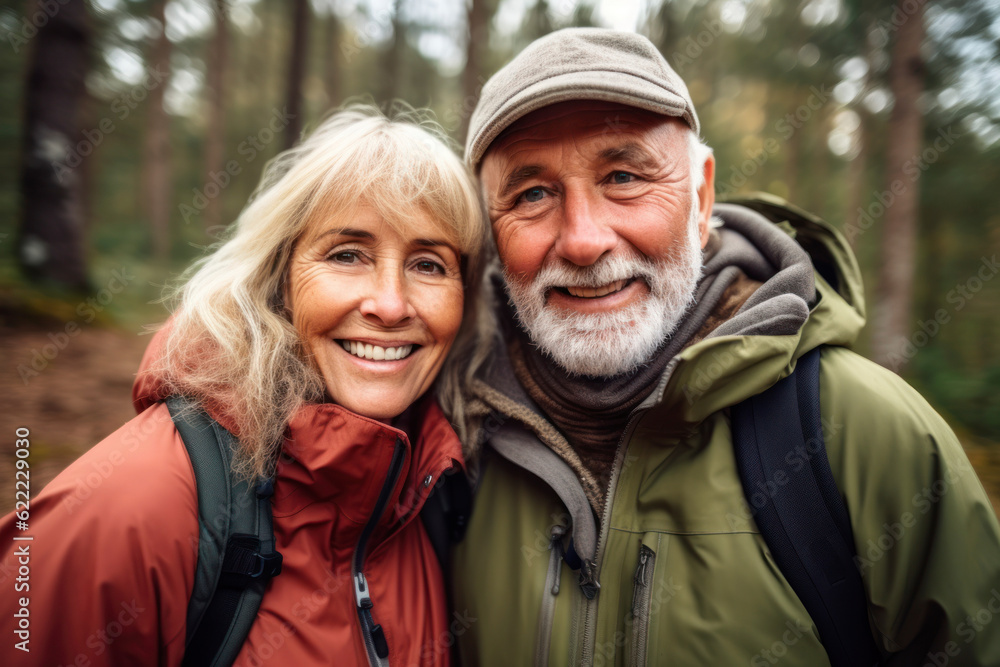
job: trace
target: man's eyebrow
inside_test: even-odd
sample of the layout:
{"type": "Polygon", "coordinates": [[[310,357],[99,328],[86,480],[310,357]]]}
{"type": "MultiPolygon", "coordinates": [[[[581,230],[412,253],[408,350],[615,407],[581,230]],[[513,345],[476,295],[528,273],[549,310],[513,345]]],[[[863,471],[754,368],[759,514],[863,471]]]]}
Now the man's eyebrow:
{"type": "Polygon", "coordinates": [[[634,165],[642,169],[653,170],[659,165],[660,160],[646,149],[637,143],[630,142],[625,144],[604,149],[598,154],[598,158],[603,162],[616,162],[634,165]]]}
{"type": "Polygon", "coordinates": [[[530,165],[519,168],[509,175],[506,179],[501,190],[499,198],[506,199],[511,193],[515,191],[526,181],[535,177],[543,171],[542,166],[530,165]]]}

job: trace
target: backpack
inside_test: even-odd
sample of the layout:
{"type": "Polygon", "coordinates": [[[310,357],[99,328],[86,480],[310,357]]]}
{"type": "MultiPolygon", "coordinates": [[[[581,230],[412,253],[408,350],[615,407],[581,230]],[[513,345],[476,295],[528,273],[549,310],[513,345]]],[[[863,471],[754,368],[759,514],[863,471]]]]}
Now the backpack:
{"type": "Polygon", "coordinates": [[[195,474],[198,500],[199,530],[198,554],[194,584],[187,612],[185,651],[183,665],[231,665],[238,654],[256,617],[268,581],[281,572],[282,556],[275,549],[270,497],[273,493],[273,480],[265,480],[253,486],[231,474],[231,457],[237,443],[236,438],[209,416],[191,399],[174,396],[165,400],[171,416],[188,452],[195,474]]]}
{"type": "Polygon", "coordinates": [[[748,504],[772,557],[815,623],[833,667],[867,667],[882,664],[869,624],[867,599],[860,572],[854,561],[856,552],[849,514],[834,480],[825,449],[819,399],[820,347],[799,358],[793,373],[761,393],[731,407],[733,441],[738,471],[748,504]],[[795,470],[790,463],[794,456],[809,461],[795,470]]]}
{"type": "MultiPolygon", "coordinates": [[[[793,373],[767,390],[731,408],[733,444],[743,490],[758,527],[778,567],[813,619],[833,667],[874,666],[881,664],[881,656],[869,626],[867,598],[859,570],[854,561],[856,551],[849,514],[833,478],[824,446],[819,396],[820,347],[800,357],[793,373]],[[797,471],[789,471],[791,456],[809,460],[797,471]]],[[[795,222],[800,232],[819,226],[830,228],[817,217],[768,193],[754,193],[725,200],[749,208],[775,223],[795,222]]],[[[796,234],[796,241],[810,254],[814,268],[836,290],[841,282],[829,251],[807,233],[796,234]]]]}

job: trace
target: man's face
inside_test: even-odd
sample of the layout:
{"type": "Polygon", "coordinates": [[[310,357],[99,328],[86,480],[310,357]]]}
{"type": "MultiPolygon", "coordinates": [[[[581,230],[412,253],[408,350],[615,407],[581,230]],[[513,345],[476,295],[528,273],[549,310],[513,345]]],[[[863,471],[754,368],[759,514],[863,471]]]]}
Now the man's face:
{"type": "Polygon", "coordinates": [[[713,196],[714,162],[710,157],[705,167],[705,182],[696,193],[689,167],[688,128],[682,121],[617,104],[576,100],[547,107],[522,118],[492,144],[482,163],[481,176],[494,234],[510,294],[520,319],[535,343],[571,373],[604,377],[630,371],[649,359],[666,337],[672,333],[691,301],[701,268],[701,249],[707,241],[713,196]]]}

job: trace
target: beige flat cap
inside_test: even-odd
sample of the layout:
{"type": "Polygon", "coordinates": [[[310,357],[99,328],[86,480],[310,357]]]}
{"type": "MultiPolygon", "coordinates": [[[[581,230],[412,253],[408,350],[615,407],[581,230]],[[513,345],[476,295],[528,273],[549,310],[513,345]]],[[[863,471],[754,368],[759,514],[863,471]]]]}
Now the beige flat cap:
{"type": "Polygon", "coordinates": [[[696,133],[700,133],[700,125],[686,85],[649,40],[639,34],[598,28],[567,28],[549,34],[533,42],[485,83],[471,119],[466,143],[465,160],[476,171],[491,143],[511,124],[531,112],[549,105],[572,100],[594,100],[615,102],[669,116],[682,118],[696,133]]]}

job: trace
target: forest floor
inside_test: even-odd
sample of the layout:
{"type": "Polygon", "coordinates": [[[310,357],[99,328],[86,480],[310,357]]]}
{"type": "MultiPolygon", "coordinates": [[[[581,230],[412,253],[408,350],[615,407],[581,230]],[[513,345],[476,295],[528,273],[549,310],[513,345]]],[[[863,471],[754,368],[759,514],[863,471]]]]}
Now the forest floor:
{"type": "MultiPolygon", "coordinates": [[[[56,321],[18,322],[15,327],[7,316],[0,319],[0,357],[4,362],[0,377],[0,391],[5,403],[0,417],[0,514],[9,511],[14,506],[15,429],[27,427],[31,432],[30,481],[31,494],[34,498],[50,480],[76,458],[134,416],[130,395],[131,386],[144,351],[151,337],[136,327],[135,331],[104,326],[85,326],[72,337],[60,338],[63,327],[56,321]],[[34,356],[53,352],[57,341],[65,344],[51,360],[34,356]],[[34,362],[42,368],[35,375],[28,372],[34,362]]],[[[966,442],[966,451],[1000,516],[1000,444],[987,445],[966,442]]]]}

